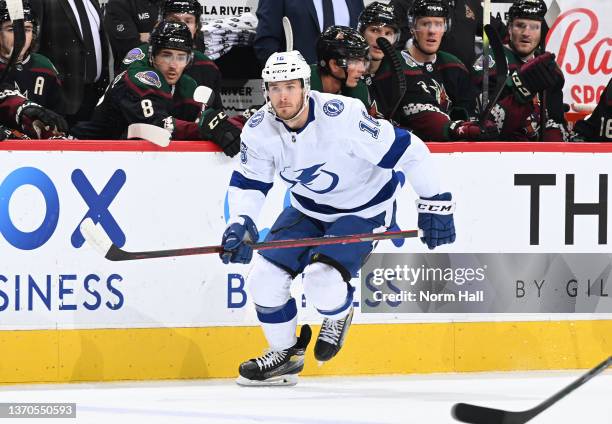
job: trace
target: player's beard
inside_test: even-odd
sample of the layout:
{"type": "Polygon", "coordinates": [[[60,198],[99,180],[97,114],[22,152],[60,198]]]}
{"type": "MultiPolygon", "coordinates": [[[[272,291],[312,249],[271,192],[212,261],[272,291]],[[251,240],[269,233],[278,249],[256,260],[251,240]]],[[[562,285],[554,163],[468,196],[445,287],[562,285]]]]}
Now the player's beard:
{"type": "Polygon", "coordinates": [[[532,40],[528,40],[530,46],[526,46],[523,42],[522,44],[519,36],[519,42],[515,43],[511,39],[511,47],[520,57],[525,58],[531,56],[537,48],[539,44],[540,37],[535,38],[532,40]]]}
{"type": "Polygon", "coordinates": [[[277,117],[282,120],[286,122],[292,121],[299,116],[302,111],[303,111],[304,105],[305,100],[303,95],[300,102],[296,108],[287,108],[283,110],[275,110],[277,117]]]}

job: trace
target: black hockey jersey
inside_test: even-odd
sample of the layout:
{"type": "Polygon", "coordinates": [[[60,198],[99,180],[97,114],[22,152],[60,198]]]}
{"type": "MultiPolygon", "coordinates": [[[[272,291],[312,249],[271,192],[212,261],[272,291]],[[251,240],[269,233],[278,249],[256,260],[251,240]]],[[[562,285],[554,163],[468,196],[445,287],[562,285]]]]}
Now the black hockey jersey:
{"type": "MultiPolygon", "coordinates": [[[[28,99],[42,106],[61,114],[64,112],[64,101],[61,82],[56,69],[49,59],[41,54],[31,53],[22,61],[13,66],[4,82],[11,85],[28,99]]],[[[6,63],[0,61],[0,73],[2,73],[6,67],[6,63]]]]}
{"type": "Polygon", "coordinates": [[[425,77],[419,68],[410,68],[403,58],[396,52],[400,61],[407,84],[407,90],[400,102],[398,109],[392,117],[390,115],[394,106],[399,101],[398,83],[389,58],[385,57],[376,73],[366,77],[366,81],[372,102],[370,108],[370,115],[391,119],[401,127],[408,129],[424,140],[437,141],[449,140],[448,127],[450,121],[449,117],[441,110],[437,101],[428,90],[423,89],[425,77]]]}
{"type": "Polygon", "coordinates": [[[402,51],[401,53],[409,69],[420,69],[423,73],[421,87],[435,97],[442,111],[448,114],[452,120],[466,120],[475,115],[477,91],[472,83],[469,71],[466,67],[456,56],[439,50],[433,62],[420,63],[407,51],[402,51]]]}
{"type": "Polygon", "coordinates": [[[612,142],[612,77],[606,88],[602,94],[599,103],[591,115],[587,119],[576,122],[575,129],[577,136],[576,141],[601,141],[612,142]]]}
{"type": "Polygon", "coordinates": [[[197,125],[194,121],[198,118],[203,105],[193,100],[193,93],[197,86],[194,80],[187,75],[183,75],[175,86],[169,86],[161,74],[153,68],[137,63],[117,76],[109,86],[97,105],[91,120],[77,123],[71,130],[71,134],[78,138],[85,139],[117,139],[124,138],[129,125],[135,123],[146,123],[166,128],[171,132],[174,139],[199,139],[199,130],[197,125]]]}
{"type": "MultiPolygon", "coordinates": [[[[501,140],[530,141],[538,140],[541,119],[540,114],[541,103],[539,95],[535,96],[531,102],[523,104],[516,100],[511,88],[506,86],[492,112],[493,117],[500,131],[501,140]]],[[[546,117],[543,135],[543,141],[569,141],[569,134],[564,116],[563,95],[563,83],[546,91],[546,117]]],[[[504,46],[504,51],[508,65],[508,72],[518,71],[525,62],[510,48],[504,46]]],[[[482,54],[475,62],[473,72],[473,82],[480,92],[482,91],[483,71],[483,59],[482,54]]],[[[495,62],[493,57],[489,55],[489,98],[491,98],[497,79],[495,62]]]]}

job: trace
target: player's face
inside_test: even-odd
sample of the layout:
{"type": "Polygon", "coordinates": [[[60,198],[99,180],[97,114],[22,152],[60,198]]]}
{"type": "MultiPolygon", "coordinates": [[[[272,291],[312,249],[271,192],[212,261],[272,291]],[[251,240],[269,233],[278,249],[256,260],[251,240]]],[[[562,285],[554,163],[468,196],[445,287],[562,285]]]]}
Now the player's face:
{"type": "Polygon", "coordinates": [[[446,30],[446,19],[442,17],[421,17],[416,20],[413,31],[413,34],[421,50],[427,54],[435,54],[438,50],[443,36],[446,30]]]}
{"type": "Polygon", "coordinates": [[[301,84],[301,80],[295,80],[272,82],[268,83],[268,96],[277,115],[280,119],[287,120],[292,118],[298,113],[302,106],[304,100],[303,89],[301,84]]]}
{"type": "Polygon", "coordinates": [[[197,29],[197,24],[195,15],[184,13],[170,13],[165,16],[165,19],[172,21],[181,22],[185,23],[188,27],[191,33],[192,37],[194,37],[197,29]]]}
{"type": "Polygon", "coordinates": [[[530,56],[540,43],[541,33],[541,24],[538,20],[522,19],[515,19],[510,26],[510,39],[513,46],[517,53],[521,56],[530,56]]]}
{"type": "Polygon", "coordinates": [[[171,49],[161,49],[154,58],[153,65],[162,74],[169,85],[175,85],[182,75],[189,61],[189,54],[183,51],[171,49]]]}
{"type": "MultiPolygon", "coordinates": [[[[9,58],[13,50],[14,41],[13,26],[11,21],[2,23],[0,27],[0,55],[5,58],[9,58]]],[[[25,22],[24,26],[25,32],[25,41],[24,46],[21,51],[18,60],[21,60],[30,48],[33,36],[33,24],[30,22],[25,22]]]]}
{"type": "Polygon", "coordinates": [[[375,61],[379,61],[383,59],[384,54],[375,41],[380,37],[382,37],[386,39],[393,45],[396,41],[397,38],[395,29],[391,27],[387,26],[379,25],[369,25],[365,30],[363,34],[369,46],[369,50],[371,59],[375,61]]]}
{"type": "Polygon", "coordinates": [[[356,87],[359,81],[367,70],[369,62],[364,59],[351,58],[347,60],[347,71],[346,86],[350,88],[356,87]]]}

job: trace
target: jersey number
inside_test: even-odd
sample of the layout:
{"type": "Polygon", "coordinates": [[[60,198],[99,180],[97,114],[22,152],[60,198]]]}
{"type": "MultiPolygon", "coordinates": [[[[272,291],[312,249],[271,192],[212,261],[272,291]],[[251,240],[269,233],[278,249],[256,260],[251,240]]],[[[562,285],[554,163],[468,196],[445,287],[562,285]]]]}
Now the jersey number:
{"type": "Polygon", "coordinates": [[[612,118],[610,119],[605,119],[605,117],[601,117],[601,119],[600,136],[604,136],[608,139],[612,139],[612,118]]]}
{"type": "Polygon", "coordinates": [[[143,112],[144,117],[149,117],[153,116],[154,112],[152,101],[148,99],[141,100],[141,104],[143,112]]]}
{"type": "Polygon", "coordinates": [[[360,130],[367,132],[375,139],[377,139],[380,131],[380,122],[368,114],[362,109],[362,115],[365,121],[359,120],[359,126],[360,130]]]}

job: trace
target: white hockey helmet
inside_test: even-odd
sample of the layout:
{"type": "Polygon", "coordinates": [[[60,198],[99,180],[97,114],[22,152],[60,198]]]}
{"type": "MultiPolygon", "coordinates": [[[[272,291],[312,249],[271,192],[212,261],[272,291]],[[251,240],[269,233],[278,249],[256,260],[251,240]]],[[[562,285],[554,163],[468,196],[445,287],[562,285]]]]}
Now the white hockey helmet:
{"type": "Polygon", "coordinates": [[[291,80],[296,79],[302,79],[304,83],[304,87],[308,90],[310,89],[310,80],[311,72],[309,66],[299,51],[293,49],[293,51],[273,53],[267,60],[264,68],[262,71],[262,78],[265,84],[270,82],[291,80]]]}
{"type": "Polygon", "coordinates": [[[304,92],[304,104],[307,101],[310,89],[310,82],[311,72],[310,67],[298,50],[292,50],[294,51],[280,52],[273,53],[267,60],[262,72],[263,85],[265,98],[269,105],[269,109],[271,113],[275,114],[272,108],[268,94],[268,83],[279,81],[286,81],[298,79],[302,81],[304,92]]]}

